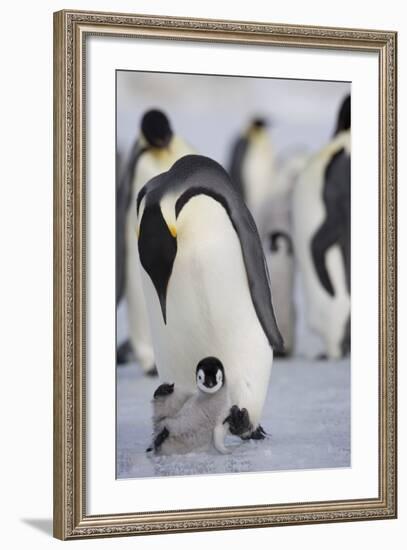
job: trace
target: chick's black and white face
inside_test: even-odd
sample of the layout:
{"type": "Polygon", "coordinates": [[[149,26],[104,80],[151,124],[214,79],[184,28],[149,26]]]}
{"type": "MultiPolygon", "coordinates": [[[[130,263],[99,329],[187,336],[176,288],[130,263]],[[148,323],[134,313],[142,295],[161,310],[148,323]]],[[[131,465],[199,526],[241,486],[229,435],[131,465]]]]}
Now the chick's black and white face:
{"type": "Polygon", "coordinates": [[[216,392],[223,386],[224,382],[224,373],[223,368],[219,360],[214,361],[210,361],[202,360],[198,365],[196,378],[198,387],[202,392],[211,394],[216,392]]]}

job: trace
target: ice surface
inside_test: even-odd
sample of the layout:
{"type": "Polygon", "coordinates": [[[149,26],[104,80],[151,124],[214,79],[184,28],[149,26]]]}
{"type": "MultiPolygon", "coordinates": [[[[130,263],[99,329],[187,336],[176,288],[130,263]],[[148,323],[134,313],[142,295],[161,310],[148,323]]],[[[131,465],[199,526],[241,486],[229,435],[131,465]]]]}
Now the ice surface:
{"type": "Polygon", "coordinates": [[[242,441],[235,437],[227,438],[226,445],[233,447],[230,455],[220,455],[216,451],[169,457],[149,457],[145,451],[151,442],[151,399],[154,391],[159,384],[158,378],[145,377],[136,363],[118,367],[117,372],[117,478],[132,478],[160,476],[303,469],[349,467],[350,463],[350,364],[349,359],[337,361],[312,361],[300,358],[290,359],[276,359],[273,364],[270,386],[261,426],[271,435],[262,441],[242,441]]]}

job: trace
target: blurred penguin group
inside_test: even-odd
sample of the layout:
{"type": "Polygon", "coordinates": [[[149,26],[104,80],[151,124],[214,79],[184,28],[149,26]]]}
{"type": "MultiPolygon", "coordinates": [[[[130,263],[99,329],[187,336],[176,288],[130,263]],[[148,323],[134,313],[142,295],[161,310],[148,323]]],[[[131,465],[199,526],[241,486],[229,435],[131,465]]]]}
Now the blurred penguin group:
{"type": "MultiPolygon", "coordinates": [[[[284,156],[276,158],[273,145],[273,126],[266,118],[254,117],[230,146],[229,165],[225,166],[236,192],[240,194],[254,218],[261,240],[271,284],[273,305],[279,328],[284,340],[284,351],[278,354],[289,356],[298,352],[296,342],[298,315],[296,292],[301,289],[303,315],[307,329],[317,337],[320,343],[318,352],[308,352],[308,357],[337,359],[350,353],[350,259],[351,101],[348,95],[332,114],[332,137],[320,150],[311,154],[302,150],[288,151],[284,156]]],[[[117,363],[121,364],[136,360],[147,376],[157,374],[142,283],[140,259],[135,234],[137,223],[137,197],[144,185],[156,176],[170,169],[177,160],[196,151],[187,143],[188,136],[178,136],[168,114],[156,108],[144,113],[132,149],[117,176],[116,222],[116,303],[125,300],[128,320],[128,340],[119,343],[117,351],[117,363]]]]}

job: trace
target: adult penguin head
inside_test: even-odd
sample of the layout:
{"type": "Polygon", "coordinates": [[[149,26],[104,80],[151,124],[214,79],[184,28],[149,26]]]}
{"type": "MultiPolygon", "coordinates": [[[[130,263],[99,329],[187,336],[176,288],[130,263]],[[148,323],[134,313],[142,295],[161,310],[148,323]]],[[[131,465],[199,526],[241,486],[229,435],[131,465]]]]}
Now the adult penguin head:
{"type": "Polygon", "coordinates": [[[262,129],[267,127],[268,125],[268,120],[262,117],[256,117],[252,120],[251,125],[251,127],[257,129],[262,129]]]}
{"type": "Polygon", "coordinates": [[[143,116],[141,123],[141,132],[148,145],[155,148],[163,148],[168,146],[173,136],[173,132],[169,121],[166,115],[162,111],[155,109],[146,112],[143,116]]]}
{"type": "Polygon", "coordinates": [[[260,117],[256,117],[251,120],[248,129],[248,133],[249,137],[251,136],[255,136],[260,133],[266,131],[269,125],[269,123],[267,119],[259,116],[260,117]]]}
{"type": "Polygon", "coordinates": [[[343,101],[340,108],[338,115],[336,127],[334,135],[336,135],[342,131],[349,130],[351,126],[351,96],[347,95],[343,101]]]}

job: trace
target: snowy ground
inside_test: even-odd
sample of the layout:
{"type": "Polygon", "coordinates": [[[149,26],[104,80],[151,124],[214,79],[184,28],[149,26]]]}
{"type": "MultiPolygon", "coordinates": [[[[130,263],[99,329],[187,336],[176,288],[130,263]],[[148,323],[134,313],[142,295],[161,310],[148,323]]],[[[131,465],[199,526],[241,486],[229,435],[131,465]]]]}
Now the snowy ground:
{"type": "Polygon", "coordinates": [[[210,453],[168,457],[147,457],[145,450],[151,442],[151,412],[150,403],[154,390],[159,384],[158,379],[145,377],[135,363],[117,368],[117,478],[128,478],[197,474],[346,467],[350,466],[350,360],[332,361],[311,361],[297,358],[286,360],[274,360],[269,392],[261,424],[270,435],[266,440],[242,442],[237,438],[231,437],[225,444],[234,446],[231,455],[221,455],[214,451],[210,453]]]}

